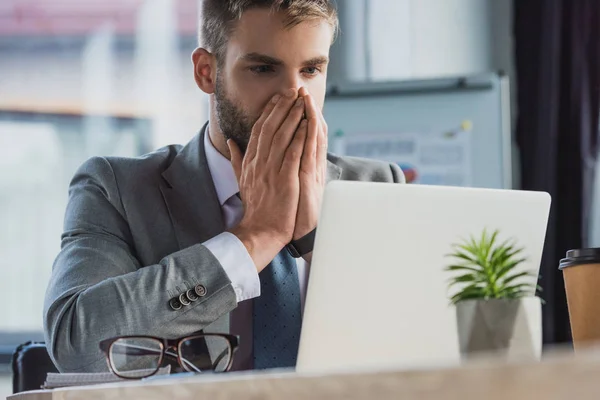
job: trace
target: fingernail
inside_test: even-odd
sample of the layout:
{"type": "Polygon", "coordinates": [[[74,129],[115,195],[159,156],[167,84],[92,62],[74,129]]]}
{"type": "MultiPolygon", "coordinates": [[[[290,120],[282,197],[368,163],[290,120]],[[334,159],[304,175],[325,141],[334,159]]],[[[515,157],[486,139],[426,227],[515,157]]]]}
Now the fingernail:
{"type": "Polygon", "coordinates": [[[301,97],[296,100],[295,105],[296,107],[300,107],[304,105],[304,101],[303,97],[301,97]]]}
{"type": "Polygon", "coordinates": [[[294,96],[296,92],[295,89],[291,88],[289,89],[285,92],[286,97],[287,96],[288,97],[292,97],[294,96]]]}
{"type": "Polygon", "coordinates": [[[301,128],[305,128],[307,126],[307,122],[308,123],[306,119],[303,119],[301,122],[300,126],[301,128]]]}
{"type": "Polygon", "coordinates": [[[272,101],[273,103],[277,103],[280,99],[282,97],[278,94],[277,93],[274,97],[273,95],[272,101]]]}

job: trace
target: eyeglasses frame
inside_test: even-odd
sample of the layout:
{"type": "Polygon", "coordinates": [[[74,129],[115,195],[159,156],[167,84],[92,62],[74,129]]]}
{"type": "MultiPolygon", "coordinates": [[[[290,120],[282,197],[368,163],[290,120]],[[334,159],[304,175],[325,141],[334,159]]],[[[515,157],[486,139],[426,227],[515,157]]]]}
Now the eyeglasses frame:
{"type": "Polygon", "coordinates": [[[175,339],[168,339],[154,336],[144,335],[134,335],[118,336],[106,339],[99,342],[100,350],[105,354],[108,366],[111,372],[119,378],[133,380],[137,380],[149,377],[155,375],[159,370],[164,360],[165,356],[172,356],[165,353],[169,349],[175,349],[177,355],[176,359],[179,364],[185,371],[192,372],[198,372],[189,369],[185,364],[181,358],[181,344],[186,341],[201,338],[219,337],[225,339],[228,343],[231,356],[225,369],[223,372],[228,372],[232,367],[234,355],[239,346],[239,336],[229,334],[217,333],[199,333],[175,339]],[[155,340],[161,344],[161,352],[157,367],[152,373],[141,377],[129,377],[120,375],[112,364],[110,355],[112,347],[117,341],[124,339],[150,339],[155,340]]]}

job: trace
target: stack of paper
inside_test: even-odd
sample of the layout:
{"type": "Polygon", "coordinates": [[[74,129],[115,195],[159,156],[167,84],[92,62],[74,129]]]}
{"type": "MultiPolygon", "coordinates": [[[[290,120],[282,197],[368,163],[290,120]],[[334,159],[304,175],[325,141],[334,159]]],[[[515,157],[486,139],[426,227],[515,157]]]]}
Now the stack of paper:
{"type": "MultiPolygon", "coordinates": [[[[48,373],[46,380],[42,388],[45,389],[51,389],[63,387],[83,386],[114,382],[128,381],[118,377],[110,372],[105,373],[48,373]]],[[[142,370],[128,372],[128,375],[133,376],[138,375],[142,377],[153,371],[142,370]]],[[[171,367],[169,365],[161,369],[154,375],[165,375],[170,374],[171,367]]]]}

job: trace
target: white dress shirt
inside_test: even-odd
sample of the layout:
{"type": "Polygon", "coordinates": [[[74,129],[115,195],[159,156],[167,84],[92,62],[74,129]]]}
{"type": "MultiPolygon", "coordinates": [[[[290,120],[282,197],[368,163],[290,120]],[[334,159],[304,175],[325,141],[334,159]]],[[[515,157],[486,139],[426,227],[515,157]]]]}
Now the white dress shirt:
{"type": "MultiPolygon", "coordinates": [[[[254,263],[243,243],[234,235],[229,232],[223,232],[203,244],[211,251],[223,267],[232,283],[238,302],[238,306],[231,314],[231,333],[240,336],[240,346],[234,360],[233,370],[244,370],[252,367],[252,322],[253,316],[251,299],[260,296],[260,283],[259,276],[254,263]]],[[[206,158],[220,204],[226,230],[235,227],[243,217],[243,206],[240,199],[235,195],[240,191],[232,165],[229,160],[219,153],[212,143],[207,129],[204,140],[206,158]]],[[[301,301],[301,306],[303,311],[309,270],[309,265],[300,257],[297,262],[301,301]]]]}

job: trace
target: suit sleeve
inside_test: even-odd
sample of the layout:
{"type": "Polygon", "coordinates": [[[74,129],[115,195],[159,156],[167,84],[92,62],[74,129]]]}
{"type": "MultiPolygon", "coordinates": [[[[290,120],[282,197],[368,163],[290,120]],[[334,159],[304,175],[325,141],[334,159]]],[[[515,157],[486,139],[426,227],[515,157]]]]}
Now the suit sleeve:
{"type": "Polygon", "coordinates": [[[54,263],[44,303],[44,331],[50,357],[62,372],[95,372],[108,370],[105,358],[99,349],[99,341],[113,336],[143,334],[171,338],[197,332],[237,307],[236,294],[226,273],[214,255],[201,243],[164,257],[158,264],[142,266],[136,258],[132,237],[125,217],[112,168],[105,158],[93,158],[80,167],[71,182],[60,251],[54,263]],[[201,295],[196,301],[175,311],[170,305],[171,297],[181,294],[166,290],[177,286],[184,294],[192,285],[201,295]]]}

